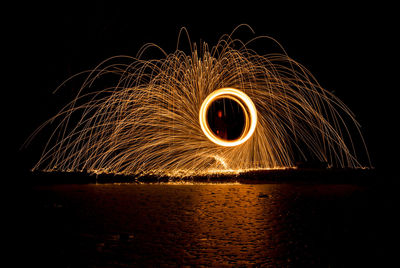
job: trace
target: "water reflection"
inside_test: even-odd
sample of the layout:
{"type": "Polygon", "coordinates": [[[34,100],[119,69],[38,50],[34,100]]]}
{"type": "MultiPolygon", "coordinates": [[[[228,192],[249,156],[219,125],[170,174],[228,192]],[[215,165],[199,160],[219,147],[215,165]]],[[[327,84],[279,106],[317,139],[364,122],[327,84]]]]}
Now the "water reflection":
{"type": "MultiPolygon", "coordinates": [[[[201,256],[205,260],[212,260],[216,263],[221,264],[234,265],[247,264],[261,264],[272,263],[274,255],[268,251],[274,247],[271,230],[268,223],[273,218],[274,210],[269,207],[263,206],[264,200],[260,203],[260,191],[259,186],[225,186],[221,185],[217,186],[198,187],[199,194],[194,203],[196,212],[194,215],[194,225],[199,229],[195,234],[195,244],[191,250],[193,254],[201,256]]],[[[273,185],[264,186],[263,193],[272,196],[273,185]]],[[[212,263],[207,263],[204,265],[212,265],[212,263]]]]}
{"type": "Polygon", "coordinates": [[[229,266],[250,265],[280,267],[304,265],[308,267],[363,263],[359,258],[362,254],[377,256],[376,250],[363,234],[374,235],[376,231],[370,228],[366,219],[371,217],[365,204],[369,196],[365,187],[347,185],[272,185],[209,184],[179,185],[122,185],[104,184],[100,185],[61,185],[36,187],[33,192],[33,233],[35,241],[41,241],[34,250],[40,263],[47,262],[53,267],[74,266],[86,266],[99,267],[180,265],[229,266]]]}

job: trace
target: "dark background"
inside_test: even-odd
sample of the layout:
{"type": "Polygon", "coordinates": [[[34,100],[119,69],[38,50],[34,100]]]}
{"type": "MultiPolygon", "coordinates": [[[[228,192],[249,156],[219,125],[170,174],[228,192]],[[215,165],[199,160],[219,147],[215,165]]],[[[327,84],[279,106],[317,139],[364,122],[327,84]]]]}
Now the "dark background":
{"type": "Polygon", "coordinates": [[[108,57],[121,54],[134,56],[142,45],[149,42],[156,43],[169,53],[174,51],[180,27],[187,27],[193,42],[206,41],[211,46],[215,44],[222,34],[229,33],[240,23],[249,24],[255,31],[256,35],[268,35],[278,40],[286,50],[289,56],[306,66],[314,75],[323,87],[333,92],[349,106],[359,121],[369,149],[373,166],[382,171],[387,171],[395,167],[398,150],[397,117],[397,96],[398,86],[395,82],[397,72],[398,44],[395,40],[398,31],[395,25],[394,7],[381,2],[377,5],[371,2],[351,5],[337,2],[316,4],[296,4],[285,2],[276,3],[269,1],[231,1],[227,3],[187,1],[179,4],[153,1],[117,1],[76,3],[69,1],[57,1],[42,4],[32,3],[28,5],[20,3],[9,9],[12,19],[2,22],[11,33],[3,42],[12,45],[11,52],[5,51],[11,58],[11,85],[4,100],[6,132],[10,136],[6,142],[12,153],[9,159],[14,171],[28,171],[39,158],[42,139],[35,140],[27,149],[18,150],[25,140],[39,125],[58,111],[64,103],[75,95],[69,88],[53,95],[52,91],[67,78],[78,72],[92,68],[108,57]]]}

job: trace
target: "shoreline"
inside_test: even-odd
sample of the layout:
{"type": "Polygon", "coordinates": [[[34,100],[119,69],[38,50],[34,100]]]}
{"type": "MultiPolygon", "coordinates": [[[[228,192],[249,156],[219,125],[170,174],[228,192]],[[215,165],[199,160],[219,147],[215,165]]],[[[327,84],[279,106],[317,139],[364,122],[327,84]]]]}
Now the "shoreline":
{"type": "Polygon", "coordinates": [[[375,169],[329,169],[307,168],[298,168],[294,169],[270,170],[259,170],[249,171],[238,174],[215,174],[199,176],[183,177],[160,176],[152,175],[137,176],[104,174],[97,174],[81,172],[30,172],[26,174],[27,183],[31,185],[66,184],[121,183],[131,183],[135,184],[150,183],[227,183],[254,184],[300,183],[333,184],[374,184],[379,183],[394,182],[394,178],[383,174],[378,173],[375,169]]]}

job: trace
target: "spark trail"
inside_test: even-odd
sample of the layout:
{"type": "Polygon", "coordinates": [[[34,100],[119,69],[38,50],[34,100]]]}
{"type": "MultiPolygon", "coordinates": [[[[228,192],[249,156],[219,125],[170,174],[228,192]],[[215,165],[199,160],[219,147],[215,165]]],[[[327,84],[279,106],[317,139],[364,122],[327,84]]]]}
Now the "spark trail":
{"type": "Polygon", "coordinates": [[[179,36],[186,33],[191,46],[189,54],[178,48],[172,53],[164,53],[164,58],[145,60],[143,54],[155,44],[144,45],[136,57],[118,56],[107,59],[92,70],[75,75],[62,84],[67,84],[71,79],[85,78],[75,98],[57,114],[46,122],[33,133],[32,138],[46,126],[55,126],[39,160],[33,169],[48,171],[78,171],[132,175],[144,175],[148,174],[178,176],[204,175],[217,172],[239,172],[249,170],[294,167],[297,160],[314,159],[328,163],[331,167],[345,167],[358,168],[363,166],[356,153],[353,140],[361,141],[363,154],[368,155],[358,123],[349,108],[330,92],[322,88],[310,72],[301,64],[290,58],[278,42],[269,37],[257,37],[246,43],[233,37],[239,26],[229,35],[223,35],[212,49],[206,43],[192,44],[186,30],[182,29],[179,36]],[[243,93],[243,99],[231,93],[226,93],[244,108],[246,127],[238,141],[227,141],[207,132],[207,120],[203,103],[221,89],[231,89],[243,93]],[[247,46],[261,38],[269,40],[278,46],[280,51],[261,56],[247,46]],[[116,82],[110,86],[100,88],[103,80],[116,82]]]}

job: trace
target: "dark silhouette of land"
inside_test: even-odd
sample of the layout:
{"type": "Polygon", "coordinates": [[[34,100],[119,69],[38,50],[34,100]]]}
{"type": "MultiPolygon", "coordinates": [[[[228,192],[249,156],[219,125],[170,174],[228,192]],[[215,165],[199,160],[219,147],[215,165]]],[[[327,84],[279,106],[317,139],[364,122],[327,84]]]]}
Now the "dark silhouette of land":
{"type": "Polygon", "coordinates": [[[330,184],[366,184],[384,182],[388,182],[392,178],[383,178],[377,174],[376,170],[372,169],[339,169],[305,168],[298,168],[294,169],[287,169],[257,170],[245,172],[238,174],[215,174],[204,176],[193,176],[181,178],[180,177],[162,176],[149,175],[137,176],[123,175],[101,174],[94,174],[82,172],[33,172],[29,174],[29,183],[34,184],[76,184],[99,183],[164,183],[168,182],[219,183],[229,183],[236,182],[246,184],[283,183],[307,183],[330,184]]]}

